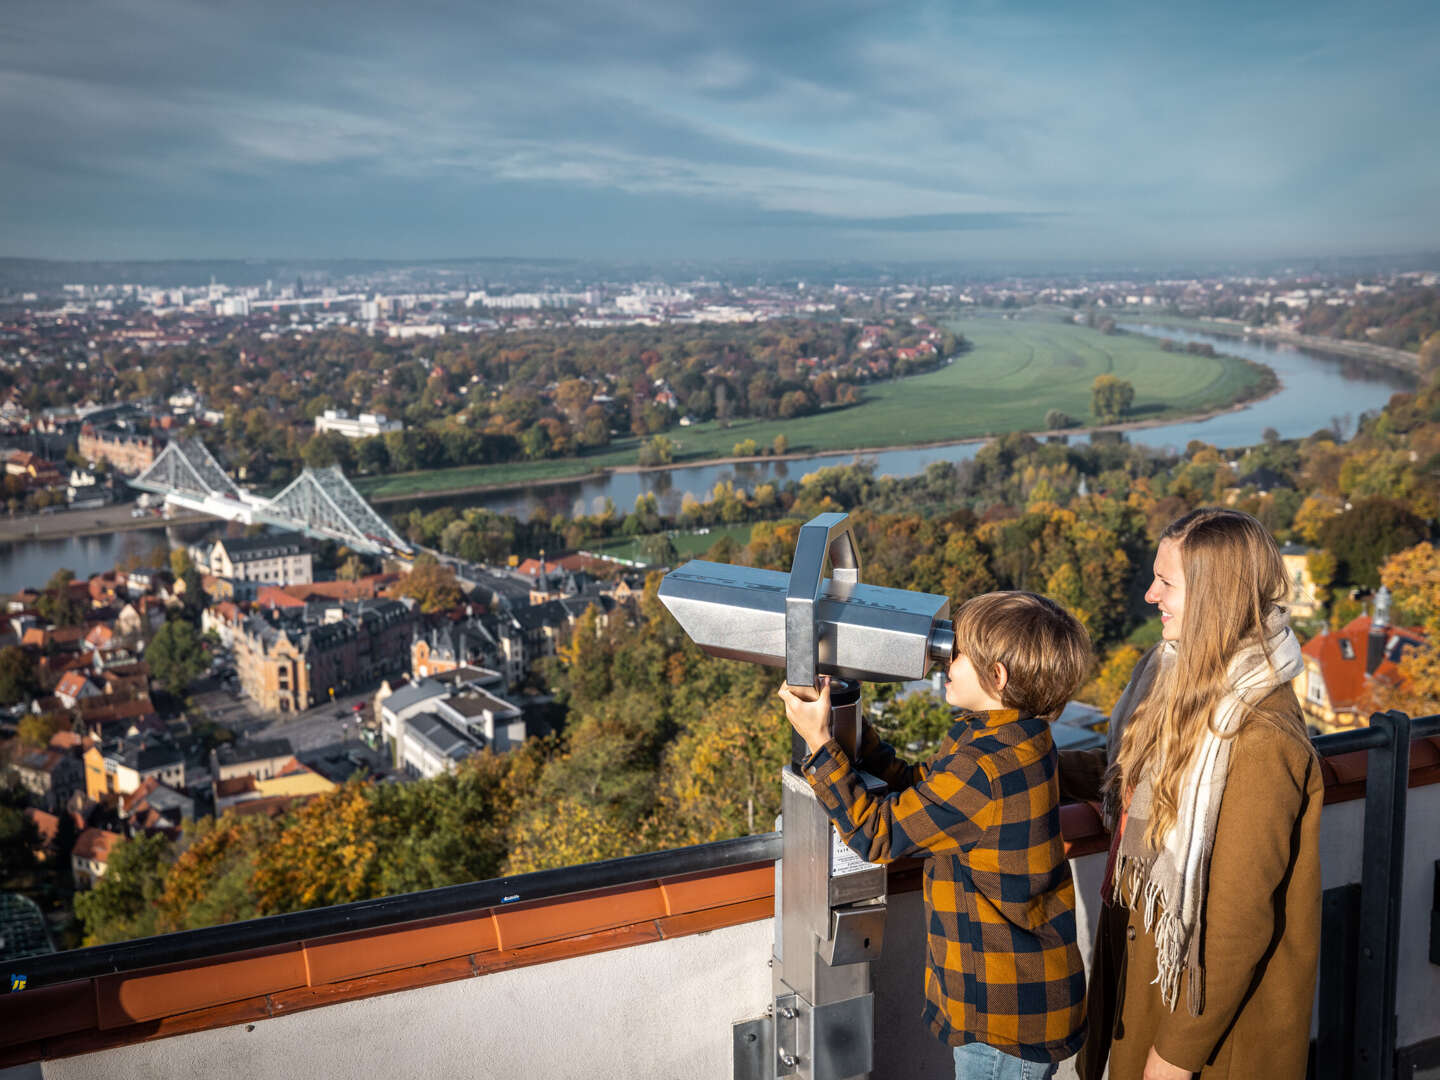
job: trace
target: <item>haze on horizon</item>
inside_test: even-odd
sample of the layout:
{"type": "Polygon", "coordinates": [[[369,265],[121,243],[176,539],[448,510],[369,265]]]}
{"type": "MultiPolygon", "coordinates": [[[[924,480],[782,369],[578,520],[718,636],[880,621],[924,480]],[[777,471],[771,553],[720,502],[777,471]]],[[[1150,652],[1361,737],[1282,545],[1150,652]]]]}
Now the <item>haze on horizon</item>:
{"type": "Polygon", "coordinates": [[[193,5],[174,0],[63,4],[13,0],[0,15],[0,255],[67,259],[440,257],[1045,259],[1252,258],[1440,249],[1440,145],[1433,137],[1440,73],[1433,56],[1440,6],[1415,0],[1366,8],[1332,2],[1180,5],[1028,5],[802,0],[781,4],[671,0],[384,5],[368,0],[193,5]]]}

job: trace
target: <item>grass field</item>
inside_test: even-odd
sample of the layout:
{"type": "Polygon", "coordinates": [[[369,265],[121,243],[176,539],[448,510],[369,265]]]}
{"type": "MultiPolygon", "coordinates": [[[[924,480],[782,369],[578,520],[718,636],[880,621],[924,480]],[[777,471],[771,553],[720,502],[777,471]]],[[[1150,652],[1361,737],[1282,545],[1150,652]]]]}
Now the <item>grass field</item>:
{"type": "MultiPolygon", "coordinates": [[[[713,527],[706,533],[675,532],[671,534],[671,539],[678,553],[683,557],[691,558],[702,557],[723,535],[728,535],[739,545],[743,546],[749,542],[752,524],[713,527]]],[[[595,553],[643,563],[642,548],[645,537],[612,540],[604,545],[591,548],[595,553]]]]}
{"type": "MultiPolygon", "coordinates": [[[[1131,419],[1149,420],[1190,415],[1232,402],[1259,381],[1257,371],[1239,359],[1164,352],[1154,340],[1131,334],[1105,335],[1083,326],[1050,321],[1012,321],[991,318],[955,321],[949,325],[974,346],[950,364],[928,373],[864,387],[864,403],[791,420],[741,420],[724,429],[717,421],[666,433],[677,443],[677,462],[730,456],[734,444],[749,437],[765,448],[783,431],[792,453],[943,442],[1012,431],[1043,429],[1046,411],[1059,408],[1084,424],[1093,422],[1090,412],[1091,386],[1096,375],[1112,373],[1134,384],[1135,398],[1131,419]]],[[[480,466],[357,480],[357,486],[366,496],[400,496],[488,484],[521,485],[635,463],[639,440],[625,439],[600,453],[580,458],[499,466],[480,466]]]]}

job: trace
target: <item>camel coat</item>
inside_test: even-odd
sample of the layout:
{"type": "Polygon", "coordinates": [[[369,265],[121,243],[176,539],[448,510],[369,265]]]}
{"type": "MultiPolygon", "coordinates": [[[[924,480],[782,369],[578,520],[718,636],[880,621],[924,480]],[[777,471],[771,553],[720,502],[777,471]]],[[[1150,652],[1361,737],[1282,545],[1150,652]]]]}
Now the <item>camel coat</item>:
{"type": "MultiPolygon", "coordinates": [[[[1087,994],[1088,1036],[1077,1061],[1082,1079],[1099,1080],[1108,1055],[1111,1080],[1139,1080],[1152,1044],[1164,1060],[1208,1077],[1298,1079],[1305,1076],[1320,941],[1321,889],[1318,838],[1324,787],[1318,761],[1309,747],[1266,721],[1251,721],[1236,735],[1216,829],[1205,908],[1200,928],[1206,994],[1200,1016],[1191,1016],[1184,989],[1173,1013],[1160,1002],[1154,937],[1145,930],[1143,913],[1102,903],[1087,994]]],[[[1060,753],[1061,799],[1091,801],[1099,798],[1108,752],[1097,750],[1060,753]]],[[[1263,704],[1271,710],[1300,713],[1293,690],[1287,685],[1272,692],[1263,704]]]]}

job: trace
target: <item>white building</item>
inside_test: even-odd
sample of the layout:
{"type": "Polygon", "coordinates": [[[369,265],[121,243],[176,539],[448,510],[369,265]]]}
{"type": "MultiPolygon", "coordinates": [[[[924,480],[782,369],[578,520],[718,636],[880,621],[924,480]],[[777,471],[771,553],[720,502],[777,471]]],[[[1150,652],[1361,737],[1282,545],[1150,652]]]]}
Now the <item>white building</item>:
{"type": "Polygon", "coordinates": [[[217,576],[233,580],[261,582],[274,585],[309,584],[313,582],[311,553],[298,533],[237,538],[224,538],[215,542],[208,561],[210,572],[217,576]]]}
{"type": "Polygon", "coordinates": [[[362,413],[357,417],[351,418],[346,410],[328,409],[314,421],[316,432],[335,432],[347,438],[356,439],[403,431],[404,425],[402,421],[389,421],[384,414],[362,413]]]}
{"type": "Polygon", "coordinates": [[[523,743],[527,733],[521,709],[480,685],[498,683],[500,673],[479,668],[463,667],[404,686],[385,697],[380,703],[381,734],[391,749],[396,767],[413,777],[430,777],[453,769],[460,762],[488,747],[502,753],[523,743]]]}

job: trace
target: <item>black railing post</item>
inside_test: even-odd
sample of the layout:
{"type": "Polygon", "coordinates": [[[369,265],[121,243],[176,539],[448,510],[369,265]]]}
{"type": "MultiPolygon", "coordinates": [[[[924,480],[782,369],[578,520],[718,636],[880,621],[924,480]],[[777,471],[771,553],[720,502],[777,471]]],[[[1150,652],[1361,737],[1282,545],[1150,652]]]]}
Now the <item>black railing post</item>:
{"type": "Polygon", "coordinates": [[[1403,876],[1405,816],[1409,774],[1410,718],[1400,711],[1372,714],[1369,726],[1388,735],[1386,743],[1370,751],[1367,766],[1358,958],[1356,965],[1356,1005],[1353,1077],[1393,1080],[1396,1049],[1396,996],[1399,926],[1403,876]]]}

